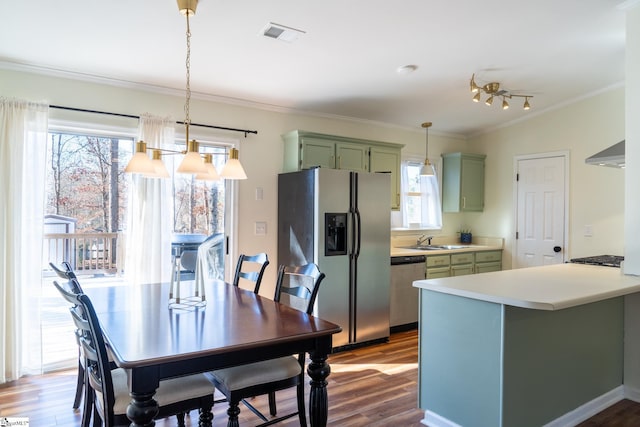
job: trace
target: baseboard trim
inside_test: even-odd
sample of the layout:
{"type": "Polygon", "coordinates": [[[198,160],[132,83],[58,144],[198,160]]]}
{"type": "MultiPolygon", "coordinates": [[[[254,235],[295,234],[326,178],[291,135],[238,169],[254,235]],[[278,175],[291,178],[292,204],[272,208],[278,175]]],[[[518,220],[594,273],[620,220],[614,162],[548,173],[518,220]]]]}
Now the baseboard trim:
{"type": "Polygon", "coordinates": [[[430,427],[463,427],[431,411],[427,410],[426,409],[424,418],[423,418],[420,423],[430,427]]]}
{"type": "Polygon", "coordinates": [[[622,385],[592,400],[569,412],[547,424],[543,427],[561,427],[574,426],[584,421],[625,398],[625,391],[622,385]]]}
{"type": "Polygon", "coordinates": [[[624,386],[624,396],[625,398],[636,402],[640,402],[640,389],[634,387],[624,386]]]}
{"type": "MultiPolygon", "coordinates": [[[[584,421],[625,398],[640,402],[640,390],[627,388],[621,385],[610,391],[584,404],[579,407],[544,425],[544,427],[563,427],[574,426],[584,421]]],[[[431,427],[461,427],[461,426],[431,411],[426,410],[424,418],[421,420],[421,424],[431,427]]]]}

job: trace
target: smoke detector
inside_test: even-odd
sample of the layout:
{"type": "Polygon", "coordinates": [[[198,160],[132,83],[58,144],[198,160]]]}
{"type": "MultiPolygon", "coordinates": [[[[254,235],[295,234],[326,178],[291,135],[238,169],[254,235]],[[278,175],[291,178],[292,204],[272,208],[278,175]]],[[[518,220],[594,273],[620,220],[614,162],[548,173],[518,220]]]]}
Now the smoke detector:
{"type": "Polygon", "coordinates": [[[306,33],[304,31],[289,27],[274,23],[270,23],[266,25],[262,31],[262,35],[266,37],[283,41],[290,43],[298,39],[302,35],[306,33]]]}

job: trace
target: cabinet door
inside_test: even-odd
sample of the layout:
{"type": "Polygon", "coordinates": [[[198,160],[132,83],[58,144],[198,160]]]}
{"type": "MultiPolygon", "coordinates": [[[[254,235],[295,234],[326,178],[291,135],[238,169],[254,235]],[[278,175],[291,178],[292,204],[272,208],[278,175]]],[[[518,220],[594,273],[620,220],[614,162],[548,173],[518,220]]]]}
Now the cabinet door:
{"type": "Polygon", "coordinates": [[[400,149],[387,148],[383,147],[371,147],[370,152],[370,172],[375,173],[390,173],[391,177],[391,193],[390,195],[391,209],[395,210],[399,210],[400,206],[400,170],[400,149]]]}
{"type": "Polygon", "coordinates": [[[482,273],[496,271],[501,271],[501,262],[492,262],[488,263],[483,263],[475,264],[475,273],[482,273]]]}
{"type": "Polygon", "coordinates": [[[361,172],[367,172],[369,171],[367,159],[368,159],[368,147],[361,144],[357,144],[338,142],[336,144],[336,161],[335,168],[361,172]]]}
{"type": "Polygon", "coordinates": [[[331,141],[320,139],[306,137],[301,139],[301,169],[309,169],[314,167],[335,168],[335,149],[336,143],[331,141]]]}
{"type": "Polygon", "coordinates": [[[461,211],[483,211],[484,205],[484,159],[464,157],[462,157],[461,178],[461,211]]]}
{"type": "Polygon", "coordinates": [[[474,265],[472,264],[462,264],[458,265],[452,265],[451,268],[451,276],[458,276],[474,274],[474,265]]]}
{"type": "Polygon", "coordinates": [[[450,270],[448,266],[447,267],[429,268],[427,268],[426,273],[426,278],[428,279],[439,278],[450,277],[450,270]]]}
{"type": "Polygon", "coordinates": [[[475,154],[453,153],[448,153],[443,155],[443,212],[474,212],[483,211],[484,207],[484,155],[475,154]]]}

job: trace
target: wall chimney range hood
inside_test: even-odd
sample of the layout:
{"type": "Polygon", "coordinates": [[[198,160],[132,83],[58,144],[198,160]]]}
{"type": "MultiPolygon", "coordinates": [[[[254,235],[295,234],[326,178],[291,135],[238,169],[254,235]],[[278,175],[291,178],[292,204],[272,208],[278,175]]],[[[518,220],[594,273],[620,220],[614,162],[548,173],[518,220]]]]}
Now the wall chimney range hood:
{"type": "Polygon", "coordinates": [[[587,158],[584,163],[588,164],[619,168],[625,168],[625,139],[616,144],[587,158]]]}

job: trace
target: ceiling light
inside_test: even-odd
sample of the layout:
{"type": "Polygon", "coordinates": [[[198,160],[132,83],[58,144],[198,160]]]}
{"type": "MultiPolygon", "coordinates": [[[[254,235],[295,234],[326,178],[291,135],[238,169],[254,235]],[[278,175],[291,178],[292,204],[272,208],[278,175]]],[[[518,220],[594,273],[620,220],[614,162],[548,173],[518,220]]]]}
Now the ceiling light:
{"type": "Polygon", "coordinates": [[[155,168],[153,164],[146,153],[147,149],[145,141],[140,141],[136,143],[135,155],[134,154],[125,168],[125,172],[132,173],[136,173],[151,174],[155,173],[155,168]]]}
{"type": "Polygon", "coordinates": [[[432,122],[424,122],[421,126],[426,129],[426,141],[425,160],[423,165],[420,171],[420,176],[429,176],[434,175],[434,170],[432,165],[429,160],[428,155],[428,129],[432,126],[432,122]]]}
{"type": "Polygon", "coordinates": [[[238,154],[238,150],[234,148],[231,148],[229,154],[229,158],[227,162],[224,166],[220,174],[221,178],[241,180],[242,179],[247,179],[246,174],[239,160],[238,154]]]}
{"type": "MultiPolygon", "coordinates": [[[[181,154],[185,155],[177,169],[177,173],[195,174],[197,179],[210,179],[218,174],[214,167],[212,172],[213,163],[210,158],[213,154],[205,155],[204,163],[197,140],[189,140],[191,89],[190,85],[191,53],[191,35],[189,18],[195,15],[198,0],[177,0],[180,13],[186,17],[186,84],[184,109],[185,113],[185,139],[187,146],[186,151],[179,151],[160,148],[153,148],[153,160],[149,160],[146,152],[148,149],[145,142],[141,141],[136,144],[136,152],[125,169],[125,172],[140,173],[147,177],[168,177],[169,175],[161,160],[161,154],[181,154]]],[[[235,170],[239,167],[242,173],[227,174],[226,179],[247,179],[246,175],[238,160],[237,150],[231,148],[231,153],[235,152],[235,159],[230,157],[229,162],[233,161],[235,170]]]]}
{"type": "Polygon", "coordinates": [[[197,179],[209,181],[218,181],[221,179],[213,163],[213,157],[211,153],[205,153],[204,156],[204,164],[207,172],[198,174],[194,177],[197,179]]]}
{"type": "Polygon", "coordinates": [[[161,151],[158,149],[152,149],[152,158],[151,162],[154,167],[154,173],[150,174],[144,174],[144,176],[152,178],[166,178],[170,177],[170,176],[164,164],[161,159],[161,151]]]}
{"type": "Polygon", "coordinates": [[[497,82],[490,82],[483,85],[478,84],[475,80],[475,74],[472,74],[470,82],[470,91],[476,94],[471,98],[475,102],[479,102],[481,92],[490,95],[484,103],[489,106],[492,105],[494,96],[500,96],[503,98],[502,109],[505,110],[509,108],[509,104],[506,99],[511,99],[515,97],[526,98],[522,109],[526,110],[530,110],[529,98],[534,97],[531,95],[519,94],[506,90],[500,88],[500,84],[497,82]]]}

